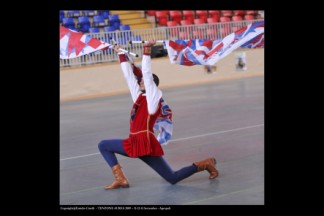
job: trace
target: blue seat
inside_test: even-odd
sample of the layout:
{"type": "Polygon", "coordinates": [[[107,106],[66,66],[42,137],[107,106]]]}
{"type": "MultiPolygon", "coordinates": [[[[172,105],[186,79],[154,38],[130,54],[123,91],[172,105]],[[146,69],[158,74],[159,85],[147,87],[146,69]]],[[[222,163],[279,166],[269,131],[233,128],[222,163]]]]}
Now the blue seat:
{"type": "Polygon", "coordinates": [[[63,17],[64,19],[65,15],[64,11],[60,10],[59,16],[59,20],[61,24],[63,21],[63,17]]]}
{"type": "Polygon", "coordinates": [[[86,16],[82,16],[78,17],[78,29],[83,32],[89,32],[89,27],[90,29],[91,25],[89,18],[86,16]]]}
{"type": "Polygon", "coordinates": [[[105,23],[104,17],[101,15],[97,15],[93,17],[93,26],[97,27],[98,26],[103,26],[107,25],[105,23]]]}
{"type": "Polygon", "coordinates": [[[119,15],[115,14],[111,14],[113,15],[109,15],[108,21],[109,19],[109,24],[110,26],[114,26],[116,28],[114,29],[119,29],[120,25],[120,22],[119,15]]]}
{"type": "Polygon", "coordinates": [[[90,24],[90,21],[88,17],[86,16],[81,16],[79,17],[78,18],[78,24],[90,24]]]}
{"type": "Polygon", "coordinates": [[[92,16],[96,15],[96,14],[95,10],[83,10],[82,12],[83,16],[92,16]]]}
{"type": "Polygon", "coordinates": [[[104,29],[105,32],[111,32],[115,31],[115,27],[113,26],[105,26],[104,29]]]}
{"type": "Polygon", "coordinates": [[[99,12],[99,15],[101,15],[105,18],[103,19],[109,19],[110,12],[108,11],[103,11],[103,10],[99,12]]]}
{"type": "Polygon", "coordinates": [[[62,25],[67,28],[72,29],[76,30],[74,29],[76,29],[74,21],[72,17],[64,17],[62,20],[62,25]]]}
{"type": "Polygon", "coordinates": [[[68,11],[67,12],[67,17],[77,17],[81,16],[81,14],[79,10],[70,10],[68,11]]]}
{"type": "Polygon", "coordinates": [[[121,31],[124,30],[130,30],[130,25],[120,25],[120,29],[121,31]]]}
{"type": "Polygon", "coordinates": [[[100,29],[97,27],[91,27],[93,28],[89,28],[89,32],[92,33],[100,33],[100,29]]]}

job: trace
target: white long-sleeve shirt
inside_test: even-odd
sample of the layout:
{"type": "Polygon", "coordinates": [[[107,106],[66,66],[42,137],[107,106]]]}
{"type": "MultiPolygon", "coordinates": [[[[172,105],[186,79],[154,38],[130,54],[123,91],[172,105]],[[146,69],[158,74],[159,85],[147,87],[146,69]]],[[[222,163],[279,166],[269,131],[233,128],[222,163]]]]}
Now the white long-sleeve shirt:
{"type": "MultiPolygon", "coordinates": [[[[151,57],[146,55],[143,55],[142,62],[142,71],[145,89],[145,94],[142,95],[147,97],[146,98],[148,107],[148,111],[150,115],[154,114],[156,111],[159,105],[160,100],[162,96],[162,91],[158,88],[154,82],[151,70],[151,57]]],[[[129,62],[121,62],[121,68],[123,72],[123,74],[128,86],[132,97],[133,102],[135,103],[138,97],[141,93],[140,88],[137,82],[137,80],[134,74],[133,73],[132,67],[129,62]]]]}

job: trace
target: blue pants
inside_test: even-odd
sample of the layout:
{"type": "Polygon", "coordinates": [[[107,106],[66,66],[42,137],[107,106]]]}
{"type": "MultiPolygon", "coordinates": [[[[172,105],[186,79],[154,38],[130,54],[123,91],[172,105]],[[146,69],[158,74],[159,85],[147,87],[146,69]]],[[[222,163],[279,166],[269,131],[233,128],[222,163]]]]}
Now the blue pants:
{"type": "MultiPolygon", "coordinates": [[[[172,169],[164,158],[160,156],[140,156],[142,157],[137,157],[148,165],[158,173],[162,177],[171,184],[175,184],[180,181],[188,177],[197,172],[197,166],[193,165],[188,166],[184,167],[177,171],[173,171],[172,169]]],[[[111,140],[104,140],[99,143],[98,147],[102,155],[111,168],[118,163],[115,153],[129,157],[124,150],[121,139],[113,139],[111,140]]]]}

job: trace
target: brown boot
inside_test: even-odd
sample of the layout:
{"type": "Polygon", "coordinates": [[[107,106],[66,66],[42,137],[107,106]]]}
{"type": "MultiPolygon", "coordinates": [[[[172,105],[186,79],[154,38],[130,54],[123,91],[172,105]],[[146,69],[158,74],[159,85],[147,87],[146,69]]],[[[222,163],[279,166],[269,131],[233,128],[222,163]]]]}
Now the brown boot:
{"type": "Polygon", "coordinates": [[[215,164],[216,166],[216,160],[213,156],[213,158],[209,158],[202,161],[192,163],[198,167],[197,172],[204,171],[202,170],[207,170],[210,174],[209,179],[213,179],[217,177],[218,175],[218,169],[217,171],[215,164]]]}
{"type": "Polygon", "coordinates": [[[128,188],[129,186],[128,180],[125,176],[120,165],[121,164],[118,164],[113,167],[112,166],[112,171],[115,177],[115,178],[114,182],[110,185],[106,185],[105,188],[106,190],[120,188],[120,187],[124,188],[128,188]]]}

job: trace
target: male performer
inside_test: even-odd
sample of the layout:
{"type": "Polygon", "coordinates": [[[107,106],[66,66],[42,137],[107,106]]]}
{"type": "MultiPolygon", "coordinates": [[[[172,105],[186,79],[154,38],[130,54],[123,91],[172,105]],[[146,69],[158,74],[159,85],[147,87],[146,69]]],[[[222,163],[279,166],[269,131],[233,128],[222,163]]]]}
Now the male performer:
{"type": "Polygon", "coordinates": [[[105,189],[113,189],[123,187],[129,187],[129,182],[124,174],[121,166],[118,162],[115,153],[134,158],[139,158],[152,168],[162,177],[171,184],[175,184],[197,172],[207,170],[210,174],[209,179],[213,179],[218,176],[218,172],[216,168],[216,159],[213,157],[197,162],[195,162],[191,165],[184,167],[177,171],[173,171],[167,162],[163,157],[164,153],[160,143],[154,135],[153,128],[156,121],[162,114],[162,109],[164,102],[162,96],[162,92],[158,87],[160,78],[151,72],[151,47],[155,44],[155,40],[151,39],[144,44],[144,54],[142,60],[142,70],[127,61],[127,57],[123,52],[119,50],[119,45],[115,45],[114,49],[118,54],[122,70],[130,91],[134,104],[131,110],[130,117],[130,133],[128,138],[124,139],[103,140],[98,145],[100,152],[108,164],[112,169],[115,179],[112,184],[105,186],[105,189]]]}

